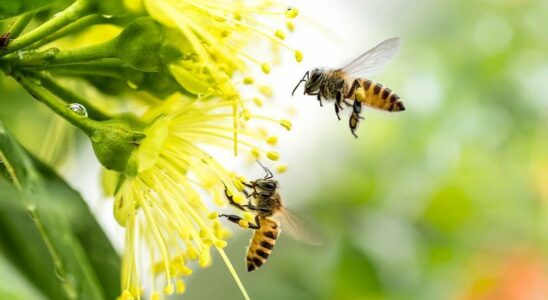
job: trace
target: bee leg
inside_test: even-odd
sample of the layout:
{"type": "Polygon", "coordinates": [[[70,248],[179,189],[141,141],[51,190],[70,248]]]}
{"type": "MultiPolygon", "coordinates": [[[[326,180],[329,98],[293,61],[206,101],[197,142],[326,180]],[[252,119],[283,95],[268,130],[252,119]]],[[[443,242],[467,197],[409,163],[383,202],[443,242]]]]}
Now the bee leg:
{"type": "Polygon", "coordinates": [[[319,101],[321,107],[323,107],[322,98],[321,100],[321,95],[318,91],[317,98],[318,102],[319,101]]]}
{"type": "Polygon", "coordinates": [[[246,209],[262,212],[267,213],[271,212],[271,210],[264,208],[252,205],[253,204],[247,204],[249,205],[244,205],[241,207],[248,208],[246,209]]]}
{"type": "Polygon", "coordinates": [[[226,198],[227,198],[230,204],[240,209],[241,210],[245,211],[245,208],[241,205],[235,202],[232,195],[229,194],[228,191],[227,187],[225,185],[225,190],[224,190],[226,198]]]}
{"type": "Polygon", "coordinates": [[[242,217],[235,215],[219,214],[219,217],[226,217],[229,221],[239,225],[240,227],[245,228],[255,229],[259,229],[260,227],[259,217],[255,215],[255,223],[253,223],[243,219],[242,217]]]}
{"type": "Polygon", "coordinates": [[[361,106],[361,102],[357,101],[354,101],[353,107],[353,111],[349,120],[349,125],[351,132],[354,136],[355,138],[359,138],[358,137],[355,132],[358,126],[360,120],[364,118],[360,116],[360,115],[362,107],[361,106]]]}
{"type": "Polygon", "coordinates": [[[360,101],[354,101],[353,106],[353,112],[359,115],[361,112],[362,106],[360,101]]]}
{"type": "Polygon", "coordinates": [[[339,105],[338,107],[337,103],[334,104],[336,114],[339,121],[341,120],[340,116],[339,115],[339,105]]]}
{"type": "Polygon", "coordinates": [[[359,116],[354,113],[352,113],[352,114],[349,121],[349,125],[352,135],[356,138],[358,138],[357,133],[356,135],[355,131],[357,128],[360,118],[359,116]]]}

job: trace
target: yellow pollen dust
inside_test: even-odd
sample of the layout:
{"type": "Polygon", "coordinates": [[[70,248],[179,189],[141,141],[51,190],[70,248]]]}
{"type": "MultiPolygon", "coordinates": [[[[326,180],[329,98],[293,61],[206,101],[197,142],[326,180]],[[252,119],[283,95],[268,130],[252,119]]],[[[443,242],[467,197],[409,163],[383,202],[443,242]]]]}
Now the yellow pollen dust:
{"type": "Polygon", "coordinates": [[[242,215],[243,219],[249,222],[253,221],[254,217],[254,215],[252,213],[248,212],[244,212],[242,215]]]}
{"type": "Polygon", "coordinates": [[[364,101],[365,99],[365,92],[363,88],[364,87],[360,87],[355,91],[356,99],[359,101],[364,101]]]}
{"type": "Polygon", "coordinates": [[[249,223],[245,220],[240,220],[239,222],[238,220],[238,225],[239,225],[244,228],[248,228],[249,227],[249,223]]]}

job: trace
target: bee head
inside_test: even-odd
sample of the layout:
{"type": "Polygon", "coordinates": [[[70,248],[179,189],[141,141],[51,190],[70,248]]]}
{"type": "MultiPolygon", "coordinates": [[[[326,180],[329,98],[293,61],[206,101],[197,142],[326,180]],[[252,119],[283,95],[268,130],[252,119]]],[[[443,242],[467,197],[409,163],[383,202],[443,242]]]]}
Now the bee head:
{"type": "Polygon", "coordinates": [[[305,94],[308,94],[316,92],[319,88],[323,77],[323,70],[317,68],[310,71],[310,75],[308,79],[305,84],[305,94]]]}
{"type": "Polygon", "coordinates": [[[268,179],[260,179],[255,182],[255,183],[258,188],[266,192],[272,192],[276,190],[278,186],[278,182],[276,180],[268,179]]]}
{"type": "Polygon", "coordinates": [[[321,80],[323,77],[323,71],[317,68],[310,71],[308,71],[304,74],[302,78],[292,91],[292,96],[300,85],[301,83],[305,82],[305,89],[304,93],[309,94],[314,92],[318,90],[321,82],[321,80]]]}

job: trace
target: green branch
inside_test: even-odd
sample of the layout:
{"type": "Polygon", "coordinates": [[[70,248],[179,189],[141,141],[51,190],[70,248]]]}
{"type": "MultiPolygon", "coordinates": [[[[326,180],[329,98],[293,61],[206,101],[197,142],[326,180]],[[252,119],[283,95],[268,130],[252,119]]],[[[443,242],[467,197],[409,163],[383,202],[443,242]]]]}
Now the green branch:
{"type": "Polygon", "coordinates": [[[51,77],[47,76],[41,76],[41,82],[44,87],[56,95],[66,103],[77,103],[81,104],[86,108],[90,118],[101,121],[110,119],[112,117],[107,114],[101,111],[96,108],[88,101],[77,95],[71,91],[64,88],[60,85],[55,82],[51,77]]]}
{"type": "Polygon", "coordinates": [[[36,49],[51,42],[82,30],[88,28],[93,25],[98,24],[123,24],[127,22],[128,18],[124,18],[107,16],[99,14],[95,14],[86,16],[50,35],[33,44],[30,48],[36,49]]]}
{"type": "Polygon", "coordinates": [[[92,7],[89,0],[78,0],[63,11],[59,13],[49,20],[33,30],[15,39],[4,49],[0,52],[0,56],[2,56],[24,48],[36,42],[75,21],[88,14],[92,7]]]}
{"type": "Polygon", "coordinates": [[[17,38],[31,21],[35,14],[35,12],[29,12],[24,14],[16,20],[10,28],[9,30],[10,34],[10,38],[13,39],[17,38]]]}
{"type": "Polygon", "coordinates": [[[102,125],[98,122],[78,114],[71,110],[66,103],[58,98],[42,86],[41,78],[29,78],[20,73],[16,73],[12,75],[21,85],[28,92],[37,100],[49,107],[49,108],[69,122],[83,131],[90,136],[95,131],[102,129],[102,125]]]}

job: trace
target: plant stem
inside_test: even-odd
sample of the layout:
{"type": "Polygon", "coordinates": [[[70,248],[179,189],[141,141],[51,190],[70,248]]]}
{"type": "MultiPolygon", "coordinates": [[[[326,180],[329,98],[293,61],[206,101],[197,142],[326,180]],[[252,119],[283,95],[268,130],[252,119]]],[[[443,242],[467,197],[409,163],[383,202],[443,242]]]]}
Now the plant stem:
{"type": "Polygon", "coordinates": [[[10,32],[10,38],[13,39],[17,38],[25,28],[32,19],[34,17],[35,13],[33,12],[29,12],[24,14],[15,21],[12,25],[9,30],[10,32]]]}
{"type": "Polygon", "coordinates": [[[69,7],[38,27],[31,31],[15,39],[4,49],[0,52],[0,56],[2,56],[24,48],[55,32],[60,29],[77,20],[88,13],[92,7],[89,0],[78,0],[69,7]]]}
{"type": "Polygon", "coordinates": [[[12,54],[0,59],[0,60],[12,66],[23,67],[29,67],[55,65],[60,65],[85,62],[107,58],[114,58],[116,55],[116,39],[103,43],[72,50],[59,51],[57,48],[51,48],[40,52],[30,51],[21,52],[18,54],[12,54]]]}
{"type": "Polygon", "coordinates": [[[41,81],[45,88],[50,91],[56,95],[66,103],[77,103],[81,104],[86,108],[89,115],[92,119],[100,121],[110,119],[111,117],[103,112],[97,109],[86,100],[72,92],[64,88],[60,85],[55,82],[51,77],[47,76],[42,76],[41,81]]]}
{"type": "Polygon", "coordinates": [[[127,18],[113,17],[97,14],[92,14],[94,15],[89,15],[82,18],[73,23],[68,25],[60,30],[48,36],[33,44],[31,48],[35,49],[53,41],[87,28],[92,25],[99,24],[123,24],[127,22],[127,18]]]}
{"type": "Polygon", "coordinates": [[[83,131],[87,134],[90,135],[97,130],[103,129],[104,126],[99,122],[77,114],[68,108],[66,103],[56,97],[42,86],[40,81],[36,81],[37,79],[27,77],[20,73],[16,73],[12,75],[36,100],[40,101],[66,120],[83,131]]]}

